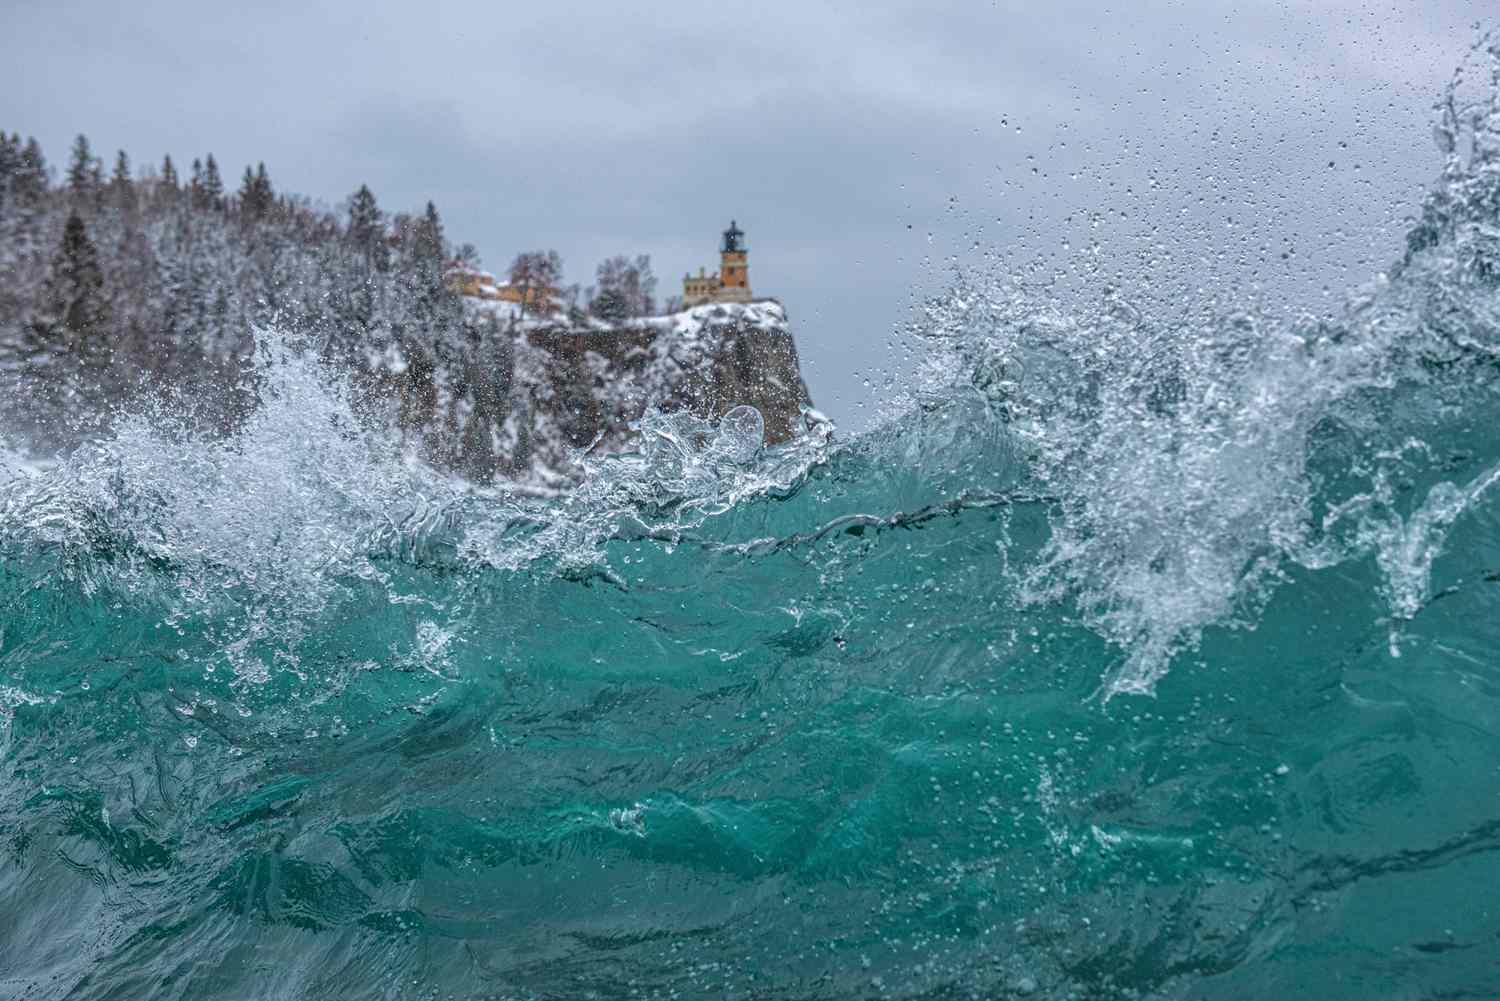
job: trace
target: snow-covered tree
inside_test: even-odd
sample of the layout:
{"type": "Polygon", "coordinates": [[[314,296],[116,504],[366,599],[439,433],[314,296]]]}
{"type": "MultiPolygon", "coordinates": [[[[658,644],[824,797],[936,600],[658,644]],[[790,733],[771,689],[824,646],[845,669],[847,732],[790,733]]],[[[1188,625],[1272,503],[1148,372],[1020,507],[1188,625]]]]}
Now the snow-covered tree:
{"type": "Polygon", "coordinates": [[[21,153],[21,149],[18,135],[13,139],[0,130],[0,211],[2,211],[8,196],[12,178],[19,164],[21,153]]]}
{"type": "Polygon", "coordinates": [[[84,220],[75,212],[70,214],[65,225],[61,244],[53,258],[50,273],[43,289],[40,310],[32,323],[41,350],[68,349],[90,355],[98,354],[97,346],[104,340],[109,316],[109,309],[98,252],[88,235],[84,220]]]}
{"type": "Polygon", "coordinates": [[[600,263],[596,271],[596,289],[590,304],[590,310],[594,315],[607,320],[615,320],[652,315],[655,310],[654,295],[657,281],[652,270],[649,255],[638,255],[633,259],[619,254],[600,263]]]}
{"type": "Polygon", "coordinates": [[[508,275],[510,283],[520,292],[521,314],[524,319],[528,307],[538,312],[537,305],[549,300],[561,282],[563,271],[561,256],[554,250],[538,250],[520,253],[512,262],[508,275]]]}
{"type": "Polygon", "coordinates": [[[109,199],[118,208],[127,210],[134,207],[135,199],[135,192],[128,155],[124,150],[118,150],[109,186],[109,199]]]}
{"type": "Polygon", "coordinates": [[[212,152],[206,158],[204,165],[202,183],[203,196],[208,207],[218,208],[222,206],[224,187],[218,166],[212,152]]]}
{"type": "Polygon", "coordinates": [[[21,202],[34,201],[45,195],[49,182],[49,174],[47,164],[41,147],[35,138],[29,138],[22,152],[12,180],[12,191],[21,202]]]}
{"type": "Polygon", "coordinates": [[[265,166],[262,161],[253,172],[247,164],[238,196],[238,204],[241,215],[247,222],[255,222],[265,217],[275,205],[275,195],[265,166]]]}
{"type": "Polygon", "coordinates": [[[72,147],[67,175],[67,185],[71,193],[77,197],[82,198],[93,194],[96,189],[95,183],[99,169],[88,139],[85,134],[78,134],[72,147]]]}
{"type": "Polygon", "coordinates": [[[386,237],[384,214],[378,206],[375,196],[367,185],[362,185],[351,197],[349,202],[347,235],[350,243],[375,270],[384,271],[388,264],[388,248],[386,237]]]}

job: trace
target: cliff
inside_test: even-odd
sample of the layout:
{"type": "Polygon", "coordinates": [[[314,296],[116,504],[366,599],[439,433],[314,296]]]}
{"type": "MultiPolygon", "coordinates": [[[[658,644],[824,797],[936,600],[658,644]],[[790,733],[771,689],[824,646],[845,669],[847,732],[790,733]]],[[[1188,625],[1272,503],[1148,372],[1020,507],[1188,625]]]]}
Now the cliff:
{"type": "MultiPolygon", "coordinates": [[[[472,477],[484,480],[495,474],[554,483],[572,478],[574,450],[592,445],[597,452],[631,448],[634,435],[629,425],[653,409],[717,418],[739,404],[753,406],[763,415],[767,445],[783,442],[800,433],[810,398],[800,372],[796,346],[782,306],[774,301],[703,305],[675,314],[607,324],[594,318],[571,324],[561,318],[516,322],[504,305],[466,299],[471,327],[494,345],[477,373],[466,376],[450,367],[432,381],[449,389],[434,391],[418,415],[407,406],[404,426],[421,438],[428,452],[472,477]],[[471,426],[476,422],[494,429],[488,435],[471,426]]],[[[411,359],[396,356],[383,365],[408,400],[412,394],[411,359]]]]}
{"type": "Polygon", "coordinates": [[[0,446],[43,459],[109,433],[115,421],[164,397],[198,434],[232,436],[265,399],[261,368],[281,345],[316,355],[327,378],[353,390],[353,400],[370,420],[374,448],[398,447],[438,468],[484,483],[499,477],[562,486],[579,474],[573,458],[578,448],[617,450],[631,447],[631,422],[656,409],[715,417],[741,403],[762,411],[768,442],[796,435],[808,398],[784,311],[775,301],[701,306],[669,316],[607,322],[579,311],[534,318],[518,316],[519,304],[463,295],[446,279],[455,250],[432,203],[419,213],[384,213],[363,185],[337,213],[272,189],[265,171],[248,172],[239,194],[226,194],[212,161],[182,184],[168,160],[159,171],[134,179],[124,158],[107,183],[80,138],[66,186],[54,186],[38,145],[0,134],[0,446]]]}

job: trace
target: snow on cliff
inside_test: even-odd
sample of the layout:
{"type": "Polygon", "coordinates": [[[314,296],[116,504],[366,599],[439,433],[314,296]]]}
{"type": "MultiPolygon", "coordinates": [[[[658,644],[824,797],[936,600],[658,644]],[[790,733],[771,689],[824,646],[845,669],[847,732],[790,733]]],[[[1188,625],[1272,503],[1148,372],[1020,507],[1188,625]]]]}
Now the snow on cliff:
{"type": "MultiPolygon", "coordinates": [[[[438,443],[434,451],[450,454],[468,474],[487,479],[486,468],[515,479],[557,484],[577,473],[572,456],[592,443],[596,452],[629,449],[636,439],[631,425],[647,413],[684,411],[715,419],[738,405],[754,406],[763,416],[767,443],[783,442],[803,432],[803,409],[811,406],[784,308],[771,299],[743,304],[707,304],[667,316],[631,319],[613,325],[592,317],[573,322],[560,315],[522,319],[514,303],[469,297],[464,304],[483,341],[496,345],[482,365],[469,364],[466,372],[439,373],[436,408],[427,408],[412,429],[438,443]],[[487,422],[487,434],[474,426],[476,420],[487,422]],[[450,395],[447,385],[463,387],[450,395]]],[[[399,377],[408,365],[393,358],[380,367],[399,377]]]]}

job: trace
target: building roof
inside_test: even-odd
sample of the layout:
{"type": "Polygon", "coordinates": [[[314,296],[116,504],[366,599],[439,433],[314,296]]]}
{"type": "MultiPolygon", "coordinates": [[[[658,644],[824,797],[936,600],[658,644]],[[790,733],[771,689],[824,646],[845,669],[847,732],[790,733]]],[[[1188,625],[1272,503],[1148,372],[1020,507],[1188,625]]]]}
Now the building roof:
{"type": "Polygon", "coordinates": [[[746,250],[741,240],[745,235],[743,231],[738,228],[735,221],[731,220],[730,227],[724,231],[721,252],[727,253],[734,252],[742,252],[746,250]]]}

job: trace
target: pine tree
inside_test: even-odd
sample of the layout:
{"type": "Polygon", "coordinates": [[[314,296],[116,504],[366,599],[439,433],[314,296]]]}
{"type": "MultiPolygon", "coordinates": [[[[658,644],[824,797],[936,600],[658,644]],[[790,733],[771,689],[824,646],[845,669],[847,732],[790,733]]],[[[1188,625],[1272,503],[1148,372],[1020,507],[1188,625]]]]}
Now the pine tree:
{"type": "Polygon", "coordinates": [[[202,184],[206,207],[218,208],[222,206],[224,186],[214,157],[210,152],[207,156],[204,166],[202,184]]]}
{"type": "Polygon", "coordinates": [[[422,218],[417,222],[414,237],[414,258],[419,264],[441,271],[444,261],[445,238],[441,221],[435,205],[432,201],[428,201],[422,218]]]}
{"type": "Polygon", "coordinates": [[[397,217],[396,233],[402,254],[402,273],[409,286],[407,290],[418,307],[424,307],[443,290],[446,244],[440,217],[434,204],[429,200],[423,215],[414,220],[404,215],[397,217]]]}
{"type": "Polygon", "coordinates": [[[111,197],[115,205],[121,208],[129,208],[135,204],[135,193],[131,175],[130,162],[124,149],[118,151],[109,185],[111,197]]]}
{"type": "Polygon", "coordinates": [[[66,355],[83,368],[97,369],[107,365],[110,353],[106,337],[110,314],[98,252],[89,237],[83,220],[76,211],[69,214],[59,248],[52,260],[51,269],[43,289],[41,308],[32,323],[32,354],[56,358],[66,355]]]}
{"type": "Polygon", "coordinates": [[[256,194],[254,186],[254,174],[252,168],[247,165],[242,176],[241,186],[237,196],[241,212],[244,216],[254,219],[257,215],[256,194]]]}
{"type": "Polygon", "coordinates": [[[403,246],[404,303],[407,307],[406,316],[414,332],[430,339],[439,330],[452,329],[462,323],[462,303],[444,282],[446,244],[442,224],[435,205],[429,201],[423,215],[406,228],[408,236],[403,246]]]}
{"type": "Polygon", "coordinates": [[[515,474],[523,474],[532,468],[532,454],[531,427],[533,419],[529,403],[523,402],[518,411],[513,411],[512,416],[515,420],[516,435],[510,461],[511,471],[515,474]]]}
{"type": "Polygon", "coordinates": [[[378,207],[375,197],[367,185],[362,185],[351,198],[349,208],[348,240],[351,244],[378,271],[386,270],[389,262],[383,213],[378,207]]]}
{"type": "Polygon", "coordinates": [[[622,291],[615,287],[603,287],[590,301],[589,310],[592,315],[607,322],[616,323],[624,320],[631,315],[630,305],[622,291]]]}
{"type": "Polygon", "coordinates": [[[19,165],[21,150],[18,136],[13,140],[0,129],[0,213],[3,213],[9,197],[12,178],[19,165]]]}
{"type": "Polygon", "coordinates": [[[275,192],[264,163],[258,161],[255,178],[255,185],[262,208],[263,214],[269,214],[275,205],[275,192]]]}
{"type": "Polygon", "coordinates": [[[405,432],[419,432],[431,423],[437,405],[438,391],[435,379],[435,367],[432,357],[423,346],[413,343],[402,344],[406,367],[400,382],[400,400],[397,425],[405,432]]]}
{"type": "Polygon", "coordinates": [[[194,209],[205,209],[211,204],[208,192],[204,167],[201,159],[195,157],[191,166],[191,175],[188,187],[190,202],[194,209]]]}
{"type": "Polygon", "coordinates": [[[67,185],[71,193],[76,196],[88,195],[93,192],[97,175],[97,166],[87,137],[79,133],[72,148],[70,163],[67,173],[67,185]]]}
{"type": "Polygon", "coordinates": [[[128,155],[122,148],[117,153],[111,180],[112,184],[118,185],[128,185],[131,181],[131,173],[128,155]]]}
{"type": "Polygon", "coordinates": [[[178,173],[169,154],[163,157],[161,173],[161,183],[163,188],[172,192],[177,192],[179,185],[178,173]]]}
{"type": "Polygon", "coordinates": [[[46,194],[49,183],[48,169],[42,149],[35,138],[29,138],[22,150],[12,178],[11,191],[18,203],[36,203],[46,194]]]}
{"type": "Polygon", "coordinates": [[[246,167],[238,197],[241,212],[248,221],[257,221],[265,217],[274,206],[274,194],[268,174],[262,161],[253,172],[249,166],[246,167]]]}

